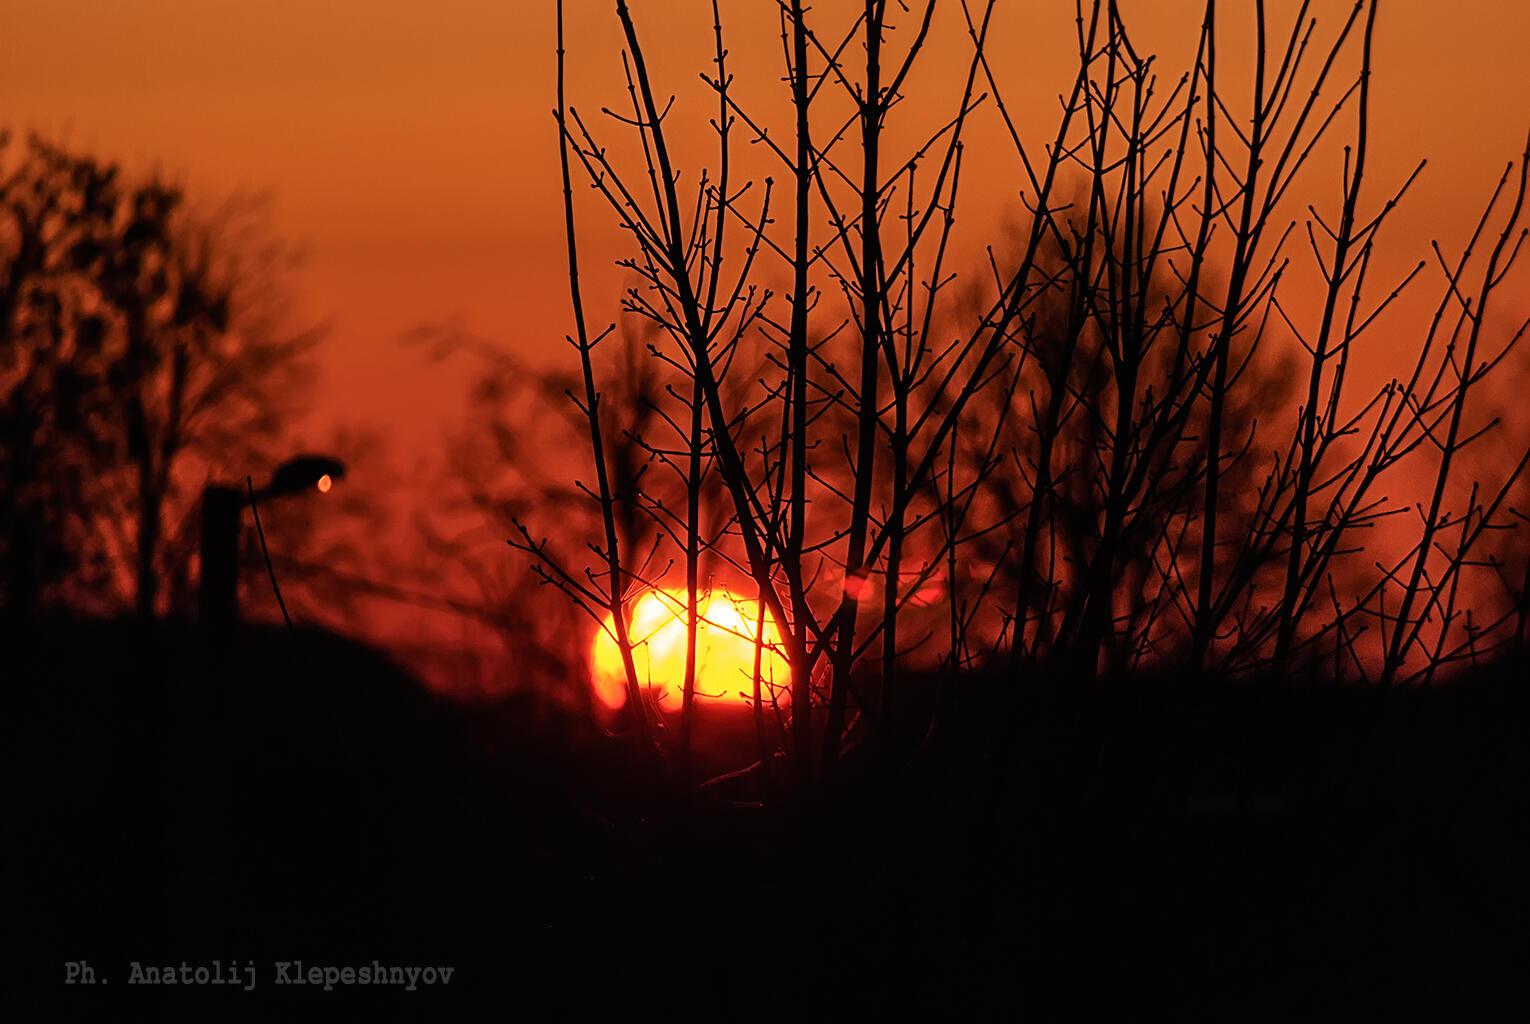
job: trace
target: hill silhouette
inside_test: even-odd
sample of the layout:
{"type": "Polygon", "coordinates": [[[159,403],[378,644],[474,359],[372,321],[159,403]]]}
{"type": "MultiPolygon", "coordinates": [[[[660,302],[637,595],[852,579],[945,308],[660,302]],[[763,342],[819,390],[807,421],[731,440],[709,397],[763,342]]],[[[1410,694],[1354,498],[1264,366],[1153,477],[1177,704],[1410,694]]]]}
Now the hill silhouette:
{"type": "Polygon", "coordinates": [[[81,1018],[260,1019],[311,1012],[412,1020],[456,1009],[546,1007],[579,1014],[645,994],[675,1010],[773,1005],[958,1012],[1008,1009],[1068,1017],[1152,1005],[1196,1017],[1422,1005],[1503,1009],[1527,1003],[1516,968],[1530,919],[1526,699],[1515,665],[1450,688],[1417,691],[1180,684],[1145,677],[1116,685],[974,676],[956,686],[946,722],[899,778],[851,769],[811,807],[761,804],[725,787],[685,788],[637,745],[526,699],[462,708],[430,696],[378,652],[328,634],[250,627],[220,638],[183,625],[56,621],[10,640],[20,655],[6,689],[7,747],[21,755],[6,800],[21,816],[10,877],[30,880],[13,898],[30,976],[81,1018]],[[315,993],[273,985],[272,960],[322,964],[411,963],[454,965],[447,990],[315,993]],[[129,963],[205,962],[255,959],[262,975],[254,992],[125,986],[129,963]],[[772,910],[790,892],[826,908],[812,965],[785,970],[793,923],[772,910]],[[60,989],[63,963],[84,957],[118,986],[60,989]]]}

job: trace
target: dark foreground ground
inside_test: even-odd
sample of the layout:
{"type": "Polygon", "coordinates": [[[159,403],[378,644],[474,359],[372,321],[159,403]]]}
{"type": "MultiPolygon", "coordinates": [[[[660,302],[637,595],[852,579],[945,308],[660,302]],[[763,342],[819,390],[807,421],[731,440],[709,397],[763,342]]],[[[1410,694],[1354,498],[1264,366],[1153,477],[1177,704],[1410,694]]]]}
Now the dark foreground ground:
{"type": "Polygon", "coordinates": [[[5,1007],[7,1020],[595,1019],[615,1011],[632,1020],[738,1016],[1051,1019],[1365,1019],[1430,1011],[1459,1020],[1530,1019],[1530,683],[1508,667],[1446,690],[1387,693],[1139,683],[1109,689],[994,678],[963,683],[951,718],[910,770],[891,784],[849,783],[811,809],[750,807],[742,784],[686,796],[630,746],[528,701],[460,709],[429,698],[378,654],[332,637],[253,629],[218,643],[189,629],[69,624],[10,634],[0,681],[4,751],[5,1007]],[[445,987],[278,986],[277,961],[315,966],[452,965],[445,987]],[[256,988],[129,985],[133,964],[207,966],[254,961],[256,988]],[[88,960],[96,985],[64,985],[67,962],[88,960]]]}

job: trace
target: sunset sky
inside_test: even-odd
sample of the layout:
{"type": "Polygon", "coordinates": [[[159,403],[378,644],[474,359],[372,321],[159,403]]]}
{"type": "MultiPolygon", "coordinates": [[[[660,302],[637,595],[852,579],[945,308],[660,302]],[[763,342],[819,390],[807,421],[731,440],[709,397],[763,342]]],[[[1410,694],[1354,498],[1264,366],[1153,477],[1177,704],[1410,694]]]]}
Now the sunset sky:
{"type": "MultiPolygon", "coordinates": [[[[426,322],[454,321],[536,359],[565,360],[568,318],[554,128],[552,2],[346,0],[0,0],[0,125],[38,131],[139,168],[159,167],[207,201],[242,190],[271,196],[275,233],[307,253],[298,298],[306,315],[329,322],[317,421],[383,426],[427,451],[461,405],[463,372],[429,365],[397,342],[402,331],[426,322]]],[[[1376,195],[1423,155],[1431,166],[1393,230],[1400,265],[1418,258],[1434,234],[1449,242],[1479,207],[1506,161],[1518,154],[1530,116],[1523,47],[1530,36],[1530,5],[1478,0],[1443,5],[1409,0],[1381,5],[1373,161],[1376,195]]],[[[1069,75],[1072,2],[1009,0],[995,36],[1010,105],[1039,132],[1051,132],[1056,93],[1069,75]]],[[[700,127],[712,111],[695,85],[711,56],[709,3],[639,0],[633,8],[654,49],[652,62],[700,127]]],[[[572,0],[569,6],[571,98],[589,111],[621,101],[618,24],[605,0],[572,0]]],[[[763,110],[784,96],[774,3],[733,1],[724,6],[735,75],[763,110]]],[[[1176,74],[1190,56],[1200,4],[1192,0],[1124,4],[1140,46],[1157,51],[1176,74]]],[[[1012,210],[1014,156],[996,146],[986,158],[969,159],[968,217],[1012,210]]],[[[933,39],[928,75],[959,72],[968,54],[953,1],[933,39]]],[[[612,251],[587,242],[596,319],[614,317],[612,251]]],[[[589,204],[583,225],[611,240],[610,215],[589,204]]],[[[1331,30],[1350,5],[1322,0],[1314,7],[1331,30]]],[[[1330,162],[1308,177],[1334,194],[1338,177],[1330,162]]],[[[1283,25],[1295,4],[1274,3],[1271,16],[1283,25]]],[[[1225,15],[1226,45],[1235,52],[1236,19],[1225,15]]],[[[928,96],[949,104],[947,90],[931,84],[928,96]]]]}
{"type": "Polygon", "coordinates": [[[918,1007],[934,1019],[1325,1019],[1329,1016],[1529,1021],[1530,781],[1530,0],[0,0],[0,746],[22,756],[3,786],[5,865],[30,960],[5,958],[10,974],[66,1004],[57,1019],[286,1020],[296,1003],[365,999],[367,1021],[505,1018],[550,1006],[617,1021],[780,1004],[782,1022],[918,1007]]]}

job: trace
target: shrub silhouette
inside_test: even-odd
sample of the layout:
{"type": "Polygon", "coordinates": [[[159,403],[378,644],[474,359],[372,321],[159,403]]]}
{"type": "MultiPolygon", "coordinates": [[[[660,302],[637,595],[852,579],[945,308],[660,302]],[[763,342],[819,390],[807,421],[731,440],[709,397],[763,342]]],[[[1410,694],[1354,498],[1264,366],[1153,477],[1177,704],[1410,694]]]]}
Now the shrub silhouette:
{"type": "MultiPolygon", "coordinates": [[[[720,533],[692,510],[663,535],[695,601],[702,551],[734,565],[782,629],[781,653],[792,667],[788,745],[801,780],[867,736],[898,744],[901,688],[916,665],[1048,664],[1085,677],[1147,666],[1193,673],[1353,676],[1385,684],[1422,680],[1522,641],[1520,576],[1485,540],[1516,525],[1510,501],[1530,451],[1482,413],[1490,382],[1524,332],[1492,326],[1523,238],[1528,153],[1508,166],[1464,249],[1382,286],[1372,279],[1381,233],[1420,172],[1377,186],[1367,174],[1376,3],[1361,0],[1323,27],[1305,5],[1283,26],[1257,7],[1254,96],[1228,90],[1218,64],[1220,4],[1207,0],[1192,62],[1167,90],[1113,2],[1080,5],[1076,75],[1064,88],[1055,130],[1039,138],[1015,125],[993,72],[992,3],[922,4],[894,20],[881,0],[845,16],[781,4],[789,120],[770,126],[736,99],[721,8],[715,3],[707,117],[717,148],[703,169],[682,174],[673,143],[689,110],[666,98],[637,17],[617,0],[630,108],[598,125],[567,101],[560,14],[558,112],[579,386],[572,391],[590,440],[596,564],[587,568],[519,522],[512,540],[595,621],[610,615],[625,650],[624,609],[652,579],[653,554],[627,540],[625,488],[612,467],[596,349],[613,335],[590,324],[581,282],[576,178],[628,235],[626,313],[656,333],[648,354],[676,378],[662,396],[676,446],[645,438],[647,450],[685,459],[692,495],[715,482],[728,497],[729,527],[720,533]],[[970,125],[994,116],[1014,146],[1015,175],[1029,215],[1014,238],[991,238],[987,286],[956,286],[952,232],[970,125]],[[964,87],[932,124],[889,129],[937,17],[957,18],[970,39],[964,87]],[[1352,355],[1400,295],[1434,277],[1440,297],[1432,320],[1388,331],[1414,331],[1405,371],[1367,395],[1352,380],[1352,355]],[[1289,213],[1323,144],[1343,145],[1339,194],[1289,213]],[[1285,301],[1292,261],[1307,258],[1319,282],[1310,316],[1285,301]],[[915,598],[944,576],[947,624],[931,629],[915,598]],[[741,182],[746,144],[775,166],[741,182]],[[1411,542],[1399,518],[1424,480],[1411,542]],[[1466,462],[1495,433],[1494,457],[1466,462]],[[608,144],[607,132],[632,135],[625,149],[608,144]]],[[[629,706],[639,727],[655,724],[629,660],[629,706]]]]}

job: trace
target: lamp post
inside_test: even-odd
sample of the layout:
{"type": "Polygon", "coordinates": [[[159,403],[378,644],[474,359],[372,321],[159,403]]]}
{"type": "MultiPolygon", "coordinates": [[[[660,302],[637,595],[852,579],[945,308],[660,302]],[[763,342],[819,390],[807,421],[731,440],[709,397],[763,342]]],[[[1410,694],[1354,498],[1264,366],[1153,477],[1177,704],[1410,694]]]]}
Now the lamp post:
{"type": "Polygon", "coordinates": [[[233,626],[238,620],[238,583],[239,541],[243,511],[252,500],[259,501],[311,491],[326,493],[345,473],[345,465],[331,456],[303,455],[287,461],[276,469],[267,485],[251,494],[241,487],[210,483],[204,490],[201,513],[199,603],[200,618],[205,625],[223,627],[233,626]]]}

